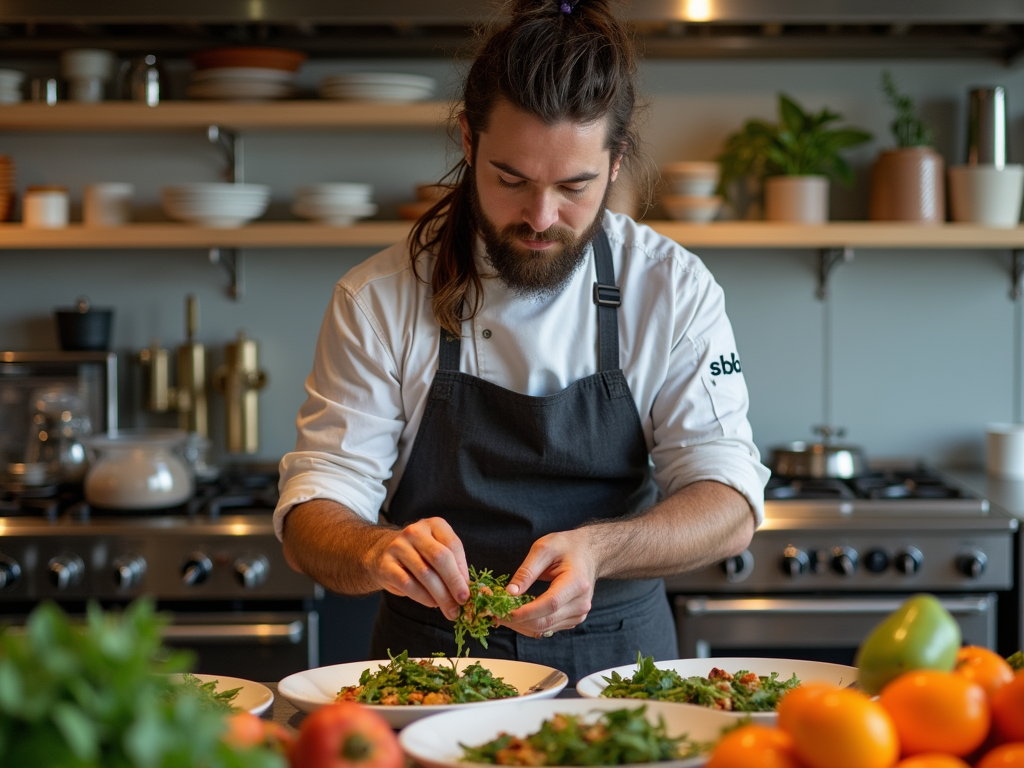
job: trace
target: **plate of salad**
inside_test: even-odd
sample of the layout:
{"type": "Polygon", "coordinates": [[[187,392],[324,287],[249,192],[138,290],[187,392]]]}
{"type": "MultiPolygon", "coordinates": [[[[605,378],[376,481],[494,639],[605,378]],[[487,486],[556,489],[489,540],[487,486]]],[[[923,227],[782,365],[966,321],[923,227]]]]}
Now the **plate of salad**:
{"type": "Polygon", "coordinates": [[[667,768],[684,768],[701,765],[724,731],[736,727],[736,719],[721,711],[680,706],[659,701],[629,702],[605,699],[553,699],[511,702],[499,707],[451,712],[413,723],[401,731],[399,741],[414,763],[429,768],[464,768],[468,765],[655,765],[667,768]]]}
{"type": "Polygon", "coordinates": [[[229,714],[233,712],[247,711],[255,715],[260,715],[268,709],[274,700],[274,693],[262,684],[238,678],[203,674],[184,673],[176,676],[174,682],[186,687],[194,689],[209,708],[221,710],[229,714]]]}
{"type": "Polygon", "coordinates": [[[514,660],[461,657],[411,658],[404,652],[388,659],[347,663],[316,668],[290,675],[279,682],[278,692],[300,710],[308,713],[339,700],[357,701],[380,713],[392,727],[399,728],[421,718],[449,711],[486,707],[513,698],[520,701],[554,697],[567,685],[568,676],[552,667],[514,660]]]}
{"type": "Polygon", "coordinates": [[[637,663],[596,672],[581,679],[576,686],[577,692],[584,698],[606,698],[616,700],[652,700],[689,705],[721,711],[734,718],[747,716],[755,723],[770,724],[776,720],[775,708],[782,695],[803,683],[826,682],[842,687],[854,686],[857,680],[857,669],[851,666],[802,660],[741,657],[696,658],[655,662],[653,657],[638,655],[637,663]]]}

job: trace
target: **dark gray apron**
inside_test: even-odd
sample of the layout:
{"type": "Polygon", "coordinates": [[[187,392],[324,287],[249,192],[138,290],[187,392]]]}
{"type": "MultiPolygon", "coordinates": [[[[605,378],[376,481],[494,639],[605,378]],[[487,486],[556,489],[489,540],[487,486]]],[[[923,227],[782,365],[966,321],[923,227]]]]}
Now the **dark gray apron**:
{"type": "MultiPolygon", "coordinates": [[[[461,340],[442,331],[438,367],[406,470],[389,506],[386,520],[400,527],[427,517],[444,517],[464,544],[468,564],[500,574],[514,574],[537,539],[549,533],[573,529],[588,521],[617,518],[649,508],[658,498],[639,415],[618,360],[617,308],[620,304],[608,238],[602,229],[594,241],[598,282],[594,286],[599,336],[599,370],[556,394],[540,397],[519,394],[459,371],[461,340]]],[[[589,617],[574,629],[555,633],[551,638],[529,638],[502,626],[491,630],[486,651],[477,640],[469,640],[470,655],[531,661],[564,670],[573,685],[580,677],[606,668],[635,662],[638,652],[664,660],[678,657],[675,627],[662,580],[599,580],[596,585],[589,617]]],[[[383,659],[407,649],[412,657],[456,653],[453,625],[439,610],[384,592],[372,635],[371,658],[383,659]]],[[[539,595],[548,585],[538,582],[529,592],[539,595]]]]}

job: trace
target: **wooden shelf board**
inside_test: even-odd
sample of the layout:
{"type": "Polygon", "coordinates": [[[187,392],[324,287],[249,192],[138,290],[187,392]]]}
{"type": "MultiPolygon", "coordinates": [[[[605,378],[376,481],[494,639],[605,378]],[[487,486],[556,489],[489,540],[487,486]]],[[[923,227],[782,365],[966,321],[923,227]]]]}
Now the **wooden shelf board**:
{"type": "Polygon", "coordinates": [[[266,129],[292,129],[296,130],[367,127],[400,129],[433,127],[442,125],[451,112],[451,104],[436,101],[398,104],[318,100],[270,102],[182,101],[163,102],[152,107],[136,102],[105,102],[97,104],[62,102],[52,105],[25,103],[0,106],[0,131],[51,131],[55,132],[169,130],[199,129],[212,125],[231,130],[266,129]]]}
{"type": "MultiPolygon", "coordinates": [[[[178,223],[139,223],[117,228],[93,228],[75,224],[63,229],[49,230],[27,229],[19,224],[0,224],[0,249],[114,249],[137,248],[383,247],[404,239],[410,231],[411,221],[364,221],[348,227],[337,227],[298,221],[256,222],[237,229],[214,229],[178,223]]],[[[725,248],[748,249],[777,248],[860,248],[919,249],[987,248],[1024,249],[1024,227],[1004,229],[962,224],[927,226],[865,222],[838,222],[817,226],[756,222],[690,224],[666,221],[646,222],[656,230],[689,248],[725,248]]]]}

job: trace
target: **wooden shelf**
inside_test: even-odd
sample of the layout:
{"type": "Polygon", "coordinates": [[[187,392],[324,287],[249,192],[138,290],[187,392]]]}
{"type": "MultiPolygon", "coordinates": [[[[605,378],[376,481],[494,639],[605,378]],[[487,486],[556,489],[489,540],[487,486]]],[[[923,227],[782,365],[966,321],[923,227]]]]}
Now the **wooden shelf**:
{"type": "Polygon", "coordinates": [[[252,102],[198,101],[167,101],[152,107],[136,102],[106,102],[95,104],[64,102],[53,105],[26,103],[0,106],[0,131],[107,132],[124,132],[204,129],[212,124],[226,130],[277,129],[308,130],[339,128],[360,128],[423,129],[442,125],[451,112],[451,104],[437,101],[395,104],[318,100],[304,101],[252,102]]]}
{"type": "MultiPolygon", "coordinates": [[[[404,239],[410,231],[411,221],[365,221],[345,228],[298,221],[279,222],[256,222],[237,229],[215,229],[176,223],[141,223],[115,228],[91,228],[76,224],[57,230],[27,229],[19,224],[0,224],[0,249],[90,249],[169,248],[362,247],[386,246],[404,239]]],[[[830,249],[850,248],[933,249],[975,248],[1024,249],[1024,227],[1003,229],[963,224],[932,226],[862,222],[839,222],[816,226],[755,222],[689,224],[667,221],[649,221],[652,228],[689,248],[733,248],[742,249],[787,248],[830,249]]]]}

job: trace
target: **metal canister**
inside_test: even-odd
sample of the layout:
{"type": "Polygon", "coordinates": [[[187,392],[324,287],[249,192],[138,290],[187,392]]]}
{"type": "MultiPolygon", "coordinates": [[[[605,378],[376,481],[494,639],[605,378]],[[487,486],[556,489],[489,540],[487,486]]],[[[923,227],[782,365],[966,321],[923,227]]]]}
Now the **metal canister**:
{"type": "Polygon", "coordinates": [[[1002,86],[973,88],[969,93],[968,128],[967,133],[967,163],[971,165],[992,165],[1001,169],[1006,163],[1006,146],[1007,124],[1005,90],[1002,86]]]}

